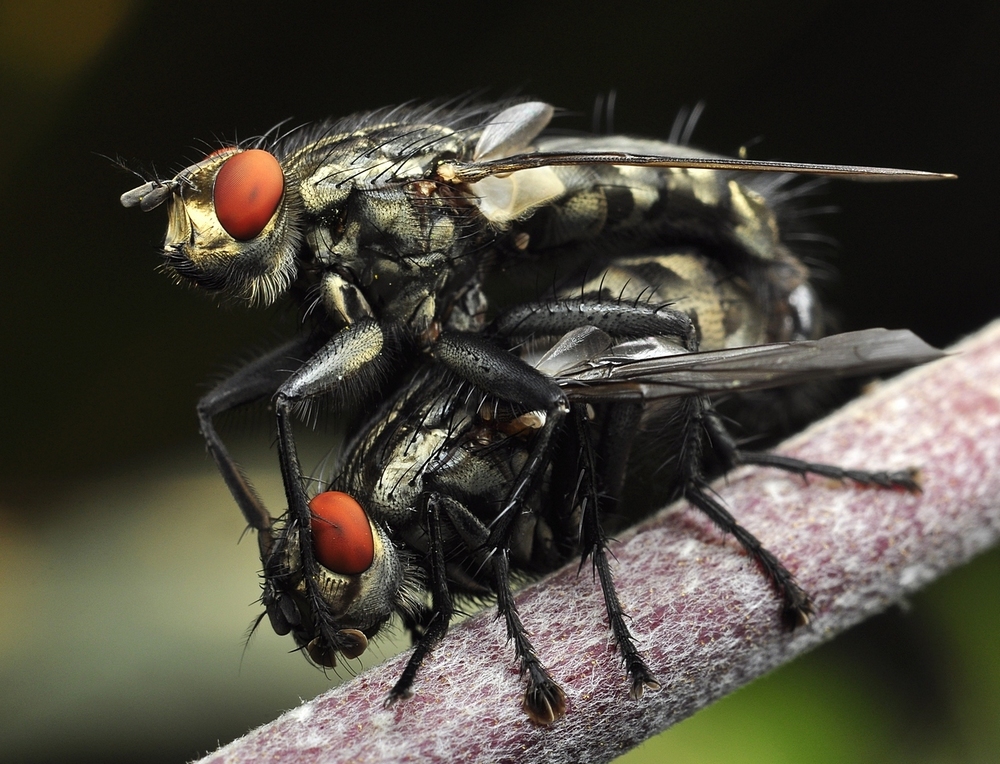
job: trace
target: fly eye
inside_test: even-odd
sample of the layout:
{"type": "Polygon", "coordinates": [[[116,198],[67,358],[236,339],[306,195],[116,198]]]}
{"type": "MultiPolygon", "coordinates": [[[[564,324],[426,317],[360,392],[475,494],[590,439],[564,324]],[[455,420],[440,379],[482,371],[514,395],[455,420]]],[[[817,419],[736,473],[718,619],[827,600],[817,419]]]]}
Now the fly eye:
{"type": "Polygon", "coordinates": [[[243,241],[253,239],[261,232],[276,212],[283,193],[284,179],[281,168],[276,158],[268,152],[260,149],[252,149],[235,154],[223,164],[217,174],[214,187],[214,203],[216,215],[223,228],[236,240],[243,241]]]}
{"type": "Polygon", "coordinates": [[[317,560],[330,571],[341,574],[359,574],[371,567],[374,559],[374,543],[371,527],[364,509],[348,494],[336,491],[320,493],[310,501],[313,544],[317,560]]]}

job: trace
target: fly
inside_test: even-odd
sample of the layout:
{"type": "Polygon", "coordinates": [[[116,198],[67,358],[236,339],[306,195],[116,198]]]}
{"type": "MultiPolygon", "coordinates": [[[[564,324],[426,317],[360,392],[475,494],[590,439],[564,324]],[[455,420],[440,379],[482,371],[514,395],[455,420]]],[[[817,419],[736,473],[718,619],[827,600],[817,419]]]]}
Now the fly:
{"type": "MultiPolygon", "coordinates": [[[[248,523],[257,530],[264,566],[291,545],[215,431],[215,416],[261,398],[274,400],[279,460],[288,506],[286,525],[296,528],[299,549],[311,549],[310,509],[292,427],[294,412],[325,396],[340,410],[385,393],[383,381],[431,364],[480,394],[519,408],[534,432],[489,529],[487,549],[509,550],[526,503],[539,495],[570,418],[579,417],[565,385],[533,368],[504,344],[519,332],[552,337],[589,325],[617,337],[615,326],[628,326],[628,336],[667,337],[686,353],[817,339],[825,331],[806,268],[784,241],[780,209],[791,198],[790,173],[870,180],[942,179],[952,175],[871,167],[764,162],[721,157],[661,141],[615,136],[564,137],[544,133],[554,109],[545,103],[455,104],[384,109],[219,149],[168,180],[153,179],[121,196],[122,204],[147,211],[168,205],[168,227],[163,249],[164,266],[176,279],[247,302],[269,304],[286,295],[300,304],[305,329],[299,336],[236,372],[199,401],[198,416],[207,446],[248,523]],[[654,306],[629,298],[624,284],[617,298],[580,276],[587,299],[564,296],[550,304],[521,295],[489,332],[483,331],[490,306],[484,294],[498,268],[558,257],[569,261],[573,272],[607,273],[610,264],[644,275],[644,259],[675,258],[665,272],[674,306],[654,306]]],[[[295,618],[333,623],[308,552],[301,557],[307,616],[284,612],[288,598],[272,597],[267,608],[276,627],[291,626],[295,618]]],[[[359,654],[368,626],[327,630],[309,654],[359,654]]],[[[393,545],[373,532],[372,559],[393,545]]],[[[605,449],[614,439],[600,434],[592,442],[605,449]]],[[[806,600],[785,607],[806,614],[806,600]]],[[[684,405],[699,411],[698,395],[684,405]]],[[[493,593],[506,596],[501,582],[493,593]]]]}
{"type": "MultiPolygon", "coordinates": [[[[757,464],[873,485],[918,490],[914,472],[877,473],[851,470],[739,449],[714,411],[709,395],[761,389],[822,378],[872,373],[928,361],[942,355],[907,331],[870,330],[800,341],[692,353],[673,337],[636,335],[626,326],[615,326],[618,339],[590,324],[555,338],[524,343],[513,328],[523,324],[524,312],[516,309],[517,321],[503,315],[487,332],[490,342],[518,345],[521,359],[565,391],[571,407],[564,424],[546,450],[541,479],[526,492],[518,515],[504,513],[509,488],[531,458],[541,431],[537,414],[471,388],[437,362],[427,361],[362,428],[349,446],[328,489],[312,499],[310,517],[287,516],[276,531],[272,552],[265,561],[264,605],[277,632],[292,634],[305,653],[320,666],[335,666],[337,651],[354,658],[394,615],[401,618],[417,645],[386,703],[407,697],[423,659],[445,632],[460,600],[494,598],[527,684],[522,707],[535,723],[549,724],[565,713],[565,695],[536,653],[514,604],[510,578],[545,574],[573,560],[592,560],[603,590],[609,624],[636,699],[659,686],[637,647],[615,591],[607,550],[607,532],[634,518],[618,502],[625,484],[629,452],[643,444],[636,431],[684,445],[682,457],[665,465],[657,479],[676,496],[682,496],[743,545],[781,597],[783,615],[792,627],[808,622],[812,603],[787,570],[708,490],[702,466],[702,450],[713,449],[726,465],[757,464]],[[505,523],[509,529],[500,548],[491,541],[505,523]],[[336,646],[348,639],[353,645],[348,651],[336,646]]],[[[586,301],[575,297],[566,306],[581,307],[586,301]]]]}

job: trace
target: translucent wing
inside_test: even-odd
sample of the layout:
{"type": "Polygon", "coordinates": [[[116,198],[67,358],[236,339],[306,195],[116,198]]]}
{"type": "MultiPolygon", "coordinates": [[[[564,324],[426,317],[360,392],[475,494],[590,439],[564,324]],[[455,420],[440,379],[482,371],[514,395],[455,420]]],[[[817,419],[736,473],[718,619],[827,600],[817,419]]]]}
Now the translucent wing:
{"type": "Polygon", "coordinates": [[[491,118],[478,141],[473,155],[476,162],[480,162],[508,156],[514,152],[524,150],[530,143],[549,123],[554,112],[554,108],[548,104],[540,102],[527,102],[508,108],[491,118]]]}
{"type": "Polygon", "coordinates": [[[871,374],[925,363],[943,356],[943,352],[928,345],[908,330],[871,329],[834,335],[819,340],[788,342],[704,352],[689,353],[670,341],[655,337],[617,343],[605,333],[591,327],[584,327],[567,334],[536,362],[537,368],[557,380],[572,398],[592,400],[605,398],[650,400],[701,393],[706,394],[755,390],[799,383],[815,379],[871,374]]]}
{"type": "Polygon", "coordinates": [[[438,169],[440,177],[447,182],[477,183],[488,177],[545,167],[564,165],[593,165],[604,164],[615,165],[720,170],[728,171],[792,173],[868,181],[905,181],[955,179],[954,174],[881,167],[768,161],[710,156],[669,155],[646,155],[612,151],[595,151],[591,152],[537,152],[471,162],[453,162],[441,165],[438,169]]]}

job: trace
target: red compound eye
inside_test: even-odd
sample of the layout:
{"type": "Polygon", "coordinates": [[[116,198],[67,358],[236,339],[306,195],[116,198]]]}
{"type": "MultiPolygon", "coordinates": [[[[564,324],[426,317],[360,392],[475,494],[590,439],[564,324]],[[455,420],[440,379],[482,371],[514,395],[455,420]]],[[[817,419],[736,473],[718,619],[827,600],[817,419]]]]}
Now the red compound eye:
{"type": "Polygon", "coordinates": [[[224,229],[236,240],[244,241],[252,239],[260,233],[274,215],[283,194],[284,180],[280,165],[275,157],[264,150],[252,149],[235,154],[223,164],[217,174],[214,187],[214,204],[217,217],[224,229]]]}
{"type": "Polygon", "coordinates": [[[372,531],[365,511],[352,497],[342,492],[330,491],[319,494],[310,501],[312,537],[317,560],[328,569],[339,574],[359,574],[371,567],[374,557],[374,545],[372,531]]]}

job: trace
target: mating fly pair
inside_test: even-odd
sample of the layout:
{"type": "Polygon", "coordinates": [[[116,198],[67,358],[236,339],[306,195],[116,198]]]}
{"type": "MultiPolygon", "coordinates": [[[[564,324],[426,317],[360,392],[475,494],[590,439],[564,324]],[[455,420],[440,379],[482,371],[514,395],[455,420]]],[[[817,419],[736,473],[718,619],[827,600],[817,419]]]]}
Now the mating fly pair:
{"type": "Polygon", "coordinates": [[[249,302],[270,303],[287,294],[302,306],[304,333],[227,378],[198,404],[202,433],[235,499],[258,536],[264,568],[263,602],[275,630],[287,633],[320,665],[359,655],[393,615],[399,613],[419,643],[388,700],[407,696],[422,659],[447,628],[456,597],[495,597],[528,682],[524,708],[535,721],[549,722],[563,714],[565,698],[532,649],[510,595],[510,574],[548,571],[573,554],[593,557],[635,697],[656,681],[635,648],[613,590],[602,528],[615,512],[636,430],[658,420],[676,455],[664,469],[665,481],[739,540],[770,578],[792,623],[808,620],[810,602],[782,565],[709,494],[702,476],[702,453],[709,444],[724,464],[757,463],[915,489],[911,475],[852,472],[739,450],[714,413],[708,394],[917,363],[935,354],[910,335],[844,335],[812,344],[822,333],[822,316],[803,265],[784,242],[781,213],[794,196],[787,173],[906,180],[948,177],[912,171],[724,159],[668,143],[615,136],[557,137],[542,133],[554,113],[546,103],[404,107],[365,114],[217,151],[168,180],[153,180],[123,195],[121,203],[147,210],[170,204],[163,264],[181,280],[249,302]],[[228,409],[269,397],[276,408],[279,461],[289,507],[276,523],[216,433],[213,418],[228,409]],[[389,398],[358,430],[330,491],[310,500],[306,491],[291,424],[295,412],[324,397],[334,407],[359,410],[379,393],[389,398]],[[565,263],[574,276],[551,301],[523,294],[504,307],[486,301],[496,271],[544,259],[565,263]],[[611,375],[590,379],[579,367],[537,368],[526,353],[534,347],[561,357],[575,346],[576,362],[611,375]],[[387,378],[407,380],[385,390],[387,378]]]}

